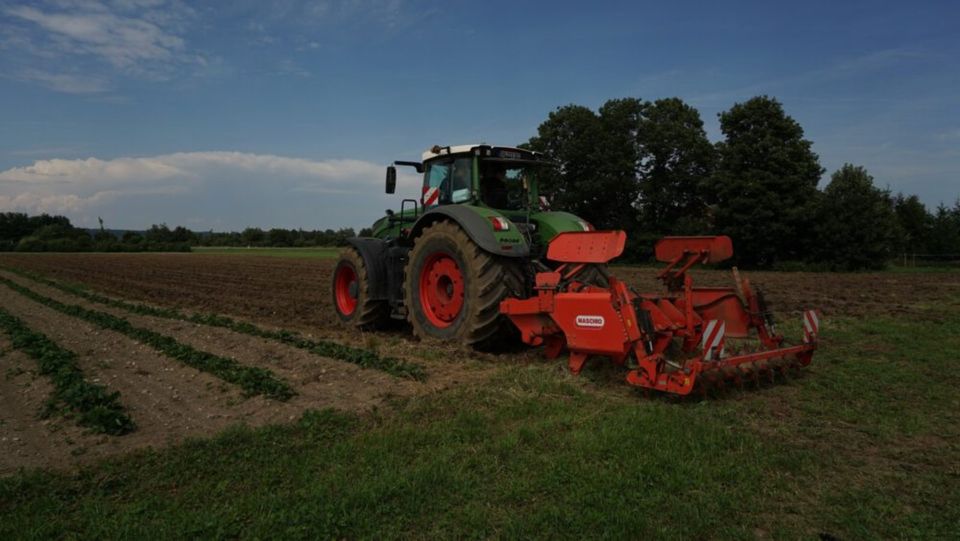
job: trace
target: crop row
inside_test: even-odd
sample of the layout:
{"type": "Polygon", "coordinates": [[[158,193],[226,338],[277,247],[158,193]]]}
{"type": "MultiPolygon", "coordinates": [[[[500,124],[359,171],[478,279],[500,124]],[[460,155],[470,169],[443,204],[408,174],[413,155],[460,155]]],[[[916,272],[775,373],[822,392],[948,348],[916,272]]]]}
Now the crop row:
{"type": "Polygon", "coordinates": [[[77,354],[58,345],[41,333],[32,330],[20,319],[0,307],[0,326],[10,338],[14,348],[24,352],[38,363],[40,373],[50,378],[54,387],[43,415],[47,415],[64,407],[76,415],[78,423],[102,434],[121,435],[135,430],[135,425],[119,400],[120,392],[110,392],[103,386],[87,381],[77,362],[77,354]]]}
{"type": "Polygon", "coordinates": [[[87,309],[77,305],[68,305],[40,294],[6,278],[0,277],[0,283],[39,303],[65,314],[85,320],[102,328],[119,332],[148,345],[165,355],[194,368],[214,375],[230,383],[238,385],[249,395],[261,394],[269,398],[280,400],[287,400],[296,394],[290,386],[278,378],[270,371],[262,368],[245,366],[232,359],[196,349],[173,338],[150,330],[134,326],[126,319],[103,312],[87,309]]]}
{"type": "Polygon", "coordinates": [[[11,268],[3,269],[37,282],[103,305],[119,308],[136,314],[184,321],[204,325],[224,328],[247,335],[273,340],[308,351],[317,355],[349,362],[365,368],[377,369],[395,376],[422,381],[426,379],[426,373],[421,365],[405,361],[392,357],[382,357],[373,351],[352,347],[330,341],[308,339],[295,332],[286,330],[268,330],[247,322],[241,322],[225,316],[207,313],[187,314],[171,308],[161,308],[107,297],[90,291],[81,287],[58,282],[33,273],[11,268]]]}

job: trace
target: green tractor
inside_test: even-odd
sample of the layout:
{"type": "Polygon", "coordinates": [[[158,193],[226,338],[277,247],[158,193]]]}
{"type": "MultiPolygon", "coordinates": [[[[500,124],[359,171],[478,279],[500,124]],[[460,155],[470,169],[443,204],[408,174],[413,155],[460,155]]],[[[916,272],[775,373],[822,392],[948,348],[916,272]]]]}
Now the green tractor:
{"type": "Polygon", "coordinates": [[[523,149],[482,145],[436,146],[423,153],[421,162],[397,161],[386,169],[386,193],[396,192],[396,166],[409,166],[424,175],[420,199],[403,199],[399,212],[388,210],[385,216],[374,223],[372,237],[351,238],[336,267],[332,282],[333,303],[341,321],[359,328],[375,328],[392,319],[407,319],[418,337],[451,340],[478,347],[487,347],[517,331],[500,312],[500,302],[508,297],[527,298],[533,294],[533,275],[551,266],[545,257],[547,245],[559,232],[592,230],[592,225],[570,213],[549,210],[547,200],[538,190],[537,175],[550,164],[538,153],[523,149]]]}

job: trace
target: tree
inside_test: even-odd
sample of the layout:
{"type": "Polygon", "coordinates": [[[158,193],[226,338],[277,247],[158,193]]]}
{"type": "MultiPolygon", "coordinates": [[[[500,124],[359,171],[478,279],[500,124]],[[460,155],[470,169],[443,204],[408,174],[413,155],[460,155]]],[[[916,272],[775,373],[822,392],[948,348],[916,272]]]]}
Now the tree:
{"type": "Polygon", "coordinates": [[[251,228],[247,227],[241,234],[241,238],[244,244],[248,246],[257,245],[261,244],[265,239],[265,234],[263,230],[259,228],[251,228]]]}
{"type": "Polygon", "coordinates": [[[104,222],[102,217],[98,216],[99,229],[94,233],[93,237],[94,241],[100,244],[107,244],[112,243],[117,241],[116,236],[112,233],[107,231],[104,226],[104,222]]]}
{"type": "Polygon", "coordinates": [[[196,234],[190,230],[182,226],[177,226],[171,231],[170,238],[171,242],[190,243],[194,243],[196,240],[196,234]]]}
{"type": "Polygon", "coordinates": [[[931,253],[939,255],[953,255],[960,254],[960,201],[957,201],[952,209],[941,203],[934,214],[929,248],[931,253]]]}
{"type": "Polygon", "coordinates": [[[164,243],[172,241],[172,233],[168,226],[164,223],[159,225],[153,224],[144,234],[145,241],[149,243],[164,243]]]}
{"type": "Polygon", "coordinates": [[[29,223],[32,229],[30,230],[36,230],[42,227],[50,225],[55,225],[60,226],[66,230],[73,230],[74,228],[67,217],[63,216],[52,216],[45,213],[37,216],[33,216],[29,218],[29,223]]]}
{"type": "Polygon", "coordinates": [[[31,234],[35,229],[27,215],[22,213],[6,212],[0,214],[0,250],[12,250],[22,238],[31,234]]]}
{"type": "Polygon", "coordinates": [[[678,98],[659,99],[645,106],[637,135],[639,166],[640,211],[644,230],[659,234],[694,234],[707,232],[709,219],[702,183],[712,174],[715,163],[715,149],[707,138],[699,112],[678,98]]]}
{"type": "Polygon", "coordinates": [[[268,243],[270,246],[279,247],[286,247],[292,245],[295,233],[289,230],[278,228],[272,228],[267,232],[268,243]]]}
{"type": "Polygon", "coordinates": [[[142,243],[144,240],[143,236],[139,233],[135,231],[125,231],[123,234],[121,239],[122,243],[134,245],[142,243]]]}
{"type": "Polygon", "coordinates": [[[894,209],[894,203],[888,192],[874,187],[873,179],[863,167],[846,164],[833,174],[818,208],[815,227],[816,247],[810,259],[820,262],[827,262],[836,270],[882,269],[893,255],[899,227],[894,209]]]}
{"type": "Polygon", "coordinates": [[[600,229],[621,228],[633,230],[636,212],[633,205],[638,193],[635,171],[635,144],[630,135],[636,128],[642,103],[634,99],[608,101],[598,115],[588,108],[576,105],[568,105],[551,112],[547,120],[538,127],[538,135],[532,138],[525,146],[543,154],[559,166],[556,170],[545,169],[541,174],[543,189],[553,198],[554,206],[578,215],[600,229]]]}
{"type": "Polygon", "coordinates": [[[906,197],[901,193],[894,198],[894,208],[899,224],[900,237],[898,241],[898,250],[902,252],[926,253],[929,249],[933,224],[933,217],[915,194],[906,197]]]}
{"type": "Polygon", "coordinates": [[[732,236],[736,249],[736,263],[749,266],[771,266],[779,260],[801,260],[810,242],[810,231],[818,197],[817,184],[824,171],[811,147],[812,143],[803,138],[803,129],[795,120],[787,115],[778,101],[765,95],[734,105],[730,110],[719,114],[721,127],[725,140],[717,144],[719,162],[717,171],[707,184],[717,232],[732,236]]]}

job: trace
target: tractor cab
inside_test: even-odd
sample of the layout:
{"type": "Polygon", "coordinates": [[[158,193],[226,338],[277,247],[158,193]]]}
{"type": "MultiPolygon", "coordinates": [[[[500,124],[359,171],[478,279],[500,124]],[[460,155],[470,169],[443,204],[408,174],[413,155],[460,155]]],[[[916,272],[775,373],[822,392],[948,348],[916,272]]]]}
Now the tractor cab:
{"type": "Polygon", "coordinates": [[[535,169],[545,164],[536,153],[513,148],[481,146],[436,148],[424,153],[423,205],[425,209],[437,204],[471,204],[508,212],[526,211],[531,202],[531,196],[536,197],[535,169]]]}
{"type": "Polygon", "coordinates": [[[539,257],[551,239],[560,232],[589,230],[591,226],[579,217],[563,211],[549,211],[547,200],[539,191],[538,179],[544,168],[554,166],[541,153],[513,147],[473,144],[475,145],[434,146],[423,153],[420,161],[396,161],[387,168],[386,191],[389,195],[396,191],[397,166],[412,167],[423,176],[418,198],[403,199],[399,213],[389,209],[385,216],[373,225],[373,237],[386,240],[395,239],[402,244],[411,244],[426,226],[438,220],[453,220],[484,250],[497,255],[509,257],[539,257]]]}
{"type": "MultiPolygon", "coordinates": [[[[548,164],[539,153],[510,147],[496,147],[485,145],[459,145],[455,146],[435,146],[422,154],[422,162],[394,162],[397,165],[413,167],[424,176],[418,205],[424,212],[436,206],[455,204],[474,205],[511,213],[526,211],[534,202],[539,203],[536,182],[536,168],[548,164]]],[[[387,176],[387,193],[392,193],[395,186],[395,167],[390,165],[387,176]]]]}

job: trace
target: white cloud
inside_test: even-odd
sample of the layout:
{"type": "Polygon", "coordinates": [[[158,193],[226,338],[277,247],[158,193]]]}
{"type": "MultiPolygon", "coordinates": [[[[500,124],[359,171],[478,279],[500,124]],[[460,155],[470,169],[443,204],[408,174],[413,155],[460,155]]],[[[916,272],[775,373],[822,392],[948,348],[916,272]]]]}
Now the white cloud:
{"type": "Polygon", "coordinates": [[[108,160],[93,158],[69,160],[60,159],[40,160],[28,166],[13,168],[0,172],[0,180],[39,184],[51,182],[64,183],[79,183],[98,181],[142,182],[175,178],[199,178],[203,176],[203,170],[211,168],[231,168],[252,172],[275,173],[329,182],[346,181],[356,178],[364,178],[382,173],[382,166],[359,160],[335,160],[319,161],[266,154],[259,154],[225,151],[185,152],[147,157],[124,157],[108,160]]]}
{"type": "Polygon", "coordinates": [[[196,13],[176,0],[132,0],[107,3],[91,0],[51,0],[34,4],[0,7],[4,22],[0,26],[0,42],[4,48],[16,51],[19,56],[8,56],[6,70],[12,78],[37,82],[54,90],[71,93],[94,93],[108,91],[107,72],[116,72],[152,80],[169,79],[180,66],[202,63],[203,56],[187,50],[183,34],[196,13]]]}
{"type": "Polygon", "coordinates": [[[92,205],[99,203],[106,203],[116,199],[118,192],[111,191],[95,192],[92,196],[83,197],[71,194],[65,195],[45,195],[34,193],[23,193],[13,196],[0,195],[0,208],[23,210],[27,210],[33,213],[39,213],[62,214],[80,211],[92,205]]]}
{"type": "Polygon", "coordinates": [[[939,133],[936,137],[941,141],[945,141],[960,140],[960,128],[954,128],[939,133]]]}
{"type": "Polygon", "coordinates": [[[122,158],[106,161],[94,158],[81,160],[66,160],[62,159],[40,160],[29,166],[12,168],[0,173],[0,180],[14,181],[20,183],[29,183],[34,186],[54,183],[75,185],[91,182],[135,181],[140,182],[176,177],[186,176],[186,173],[173,166],[153,158],[122,158]]]}
{"type": "Polygon", "coordinates": [[[165,31],[155,24],[141,18],[121,16],[105,11],[93,11],[61,13],[45,12],[27,5],[6,9],[7,14],[34,23],[51,34],[51,38],[78,52],[84,52],[100,56],[117,67],[128,68],[144,60],[169,60],[185,46],[181,38],[165,31]]]}
{"type": "MultiPolygon", "coordinates": [[[[147,200],[157,216],[152,220],[175,222],[179,205],[185,200],[206,208],[214,205],[225,197],[242,205],[256,206],[264,199],[273,198],[282,205],[300,203],[302,199],[317,201],[317,212],[324,213],[332,210],[323,207],[330,195],[338,195],[368,206],[366,221],[375,217],[371,195],[382,194],[384,166],[365,161],[347,159],[321,160],[228,151],[184,152],[146,157],[122,157],[106,160],[96,158],[38,160],[31,164],[0,171],[0,210],[13,210],[32,213],[44,212],[83,216],[92,210],[115,216],[131,200],[147,200]]],[[[414,174],[401,170],[399,181],[401,193],[416,194],[419,181],[414,174]]],[[[213,218],[220,222],[238,219],[231,209],[213,218]]]]}
{"type": "Polygon", "coordinates": [[[312,76],[312,73],[308,70],[304,68],[294,61],[290,59],[285,59],[276,64],[275,73],[279,75],[288,75],[305,78],[312,76]]]}
{"type": "Polygon", "coordinates": [[[104,92],[110,88],[108,82],[102,78],[64,73],[51,73],[36,69],[26,69],[15,76],[20,80],[37,82],[44,86],[57,91],[74,94],[92,94],[104,92]]]}

